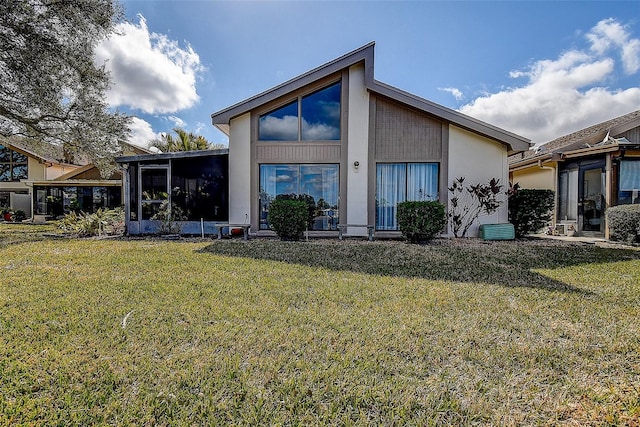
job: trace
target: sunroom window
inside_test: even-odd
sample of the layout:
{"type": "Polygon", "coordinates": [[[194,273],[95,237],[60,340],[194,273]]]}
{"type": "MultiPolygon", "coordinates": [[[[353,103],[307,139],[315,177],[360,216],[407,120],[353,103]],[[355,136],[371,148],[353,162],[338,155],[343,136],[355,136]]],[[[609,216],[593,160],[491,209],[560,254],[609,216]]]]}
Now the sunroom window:
{"type": "Polygon", "coordinates": [[[261,116],[259,120],[259,140],[264,141],[333,141],[340,140],[341,88],[341,82],[337,83],[299,98],[279,108],[261,116]]]}

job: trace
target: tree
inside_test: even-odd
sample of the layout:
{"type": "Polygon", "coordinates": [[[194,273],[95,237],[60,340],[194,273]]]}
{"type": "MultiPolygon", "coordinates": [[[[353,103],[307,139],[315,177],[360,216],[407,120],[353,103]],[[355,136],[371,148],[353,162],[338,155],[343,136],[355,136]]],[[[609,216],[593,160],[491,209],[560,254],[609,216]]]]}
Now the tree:
{"type": "Polygon", "coordinates": [[[105,67],[94,64],[93,53],[98,43],[114,31],[115,25],[123,16],[122,7],[114,0],[1,0],[0,5],[0,135],[7,137],[18,136],[26,143],[52,155],[63,147],[66,154],[91,160],[105,177],[114,169],[113,156],[121,151],[121,142],[128,138],[130,117],[110,110],[105,100],[105,93],[111,81],[105,67]]]}
{"type": "Polygon", "coordinates": [[[162,134],[160,139],[155,139],[150,142],[150,147],[154,147],[158,149],[162,152],[170,152],[191,151],[213,149],[220,149],[225,147],[221,144],[211,143],[205,139],[203,136],[194,134],[193,132],[188,132],[181,128],[174,128],[173,131],[177,136],[175,137],[170,134],[162,134]]]}

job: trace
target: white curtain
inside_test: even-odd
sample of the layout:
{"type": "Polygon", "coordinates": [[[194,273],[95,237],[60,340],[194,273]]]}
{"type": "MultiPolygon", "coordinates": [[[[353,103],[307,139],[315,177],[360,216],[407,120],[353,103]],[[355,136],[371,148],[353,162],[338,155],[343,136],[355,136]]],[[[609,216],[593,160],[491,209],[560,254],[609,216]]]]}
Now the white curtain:
{"type": "Polygon", "coordinates": [[[377,164],[376,189],[376,228],[380,230],[398,230],[396,215],[397,204],[405,200],[406,192],[406,163],[398,164],[377,164]]]}
{"type": "Polygon", "coordinates": [[[406,200],[417,201],[427,200],[430,201],[438,200],[438,163],[409,163],[407,166],[407,193],[406,200]]]}
{"type": "Polygon", "coordinates": [[[619,191],[629,191],[640,190],[640,160],[625,160],[620,163],[620,182],[619,191]]]}

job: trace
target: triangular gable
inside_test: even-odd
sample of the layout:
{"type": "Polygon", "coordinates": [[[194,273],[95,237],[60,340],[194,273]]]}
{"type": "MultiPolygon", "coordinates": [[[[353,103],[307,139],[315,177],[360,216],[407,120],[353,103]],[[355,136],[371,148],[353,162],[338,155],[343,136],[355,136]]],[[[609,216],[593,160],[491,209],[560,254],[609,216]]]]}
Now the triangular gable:
{"type": "Polygon", "coordinates": [[[364,46],[260,94],[215,113],[211,114],[212,124],[229,136],[229,124],[232,119],[308,85],[323,78],[356,64],[364,62],[365,76],[365,86],[370,91],[389,98],[418,110],[465,129],[492,139],[507,146],[510,153],[527,150],[530,145],[529,140],[520,136],[448,108],[374,80],[374,51],[375,43],[372,42],[364,46]]]}

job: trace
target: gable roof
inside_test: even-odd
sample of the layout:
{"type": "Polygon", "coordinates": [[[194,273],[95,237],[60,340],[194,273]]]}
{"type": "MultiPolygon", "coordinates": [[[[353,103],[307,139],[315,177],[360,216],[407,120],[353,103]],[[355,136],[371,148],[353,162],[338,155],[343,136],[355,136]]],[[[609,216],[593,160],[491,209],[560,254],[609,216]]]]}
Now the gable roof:
{"type": "Polygon", "coordinates": [[[362,47],[266,91],[212,114],[212,124],[229,136],[229,121],[258,107],[325,77],[356,64],[364,62],[365,74],[365,86],[369,91],[391,99],[455,125],[494,140],[507,146],[510,152],[518,152],[526,150],[530,147],[530,141],[523,137],[458,112],[378,81],[374,80],[374,50],[375,42],[371,42],[362,47]]]}
{"type": "Polygon", "coordinates": [[[640,126],[640,109],[636,111],[611,119],[560,137],[539,146],[531,150],[510,156],[509,161],[510,168],[520,167],[540,161],[559,158],[573,152],[577,154],[587,152],[610,151],[616,149],[621,145],[639,145],[640,141],[628,141],[624,139],[616,139],[615,137],[627,131],[640,126]]]}

